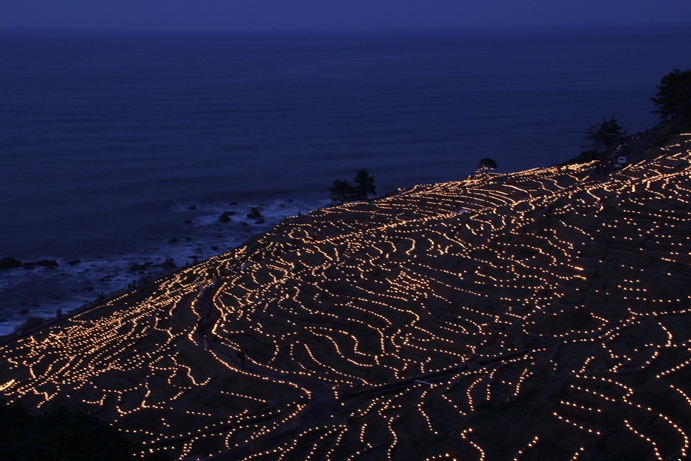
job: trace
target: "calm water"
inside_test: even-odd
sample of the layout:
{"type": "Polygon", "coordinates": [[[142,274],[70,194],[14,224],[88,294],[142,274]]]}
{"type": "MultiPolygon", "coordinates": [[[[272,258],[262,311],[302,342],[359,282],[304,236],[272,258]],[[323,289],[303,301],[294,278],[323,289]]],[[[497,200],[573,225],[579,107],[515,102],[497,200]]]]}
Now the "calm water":
{"type": "Polygon", "coordinates": [[[0,318],[0,334],[11,330],[23,318],[18,312],[26,308],[34,315],[52,315],[59,306],[66,310],[129,283],[131,264],[174,259],[178,265],[226,250],[288,215],[325,205],[332,180],[353,177],[358,168],[367,168],[381,193],[400,186],[465,178],[483,157],[494,157],[503,172],[549,165],[578,154],[586,126],[613,114],[630,134],[654,125],[652,98],[662,76],[675,68],[687,69],[691,52],[691,30],[622,28],[611,30],[300,34],[0,33],[0,258],[10,256],[25,262],[54,258],[60,267],[0,271],[0,318]],[[267,222],[260,225],[243,217],[253,206],[260,206],[267,222]],[[238,211],[232,223],[222,225],[216,220],[222,211],[238,211]]]}

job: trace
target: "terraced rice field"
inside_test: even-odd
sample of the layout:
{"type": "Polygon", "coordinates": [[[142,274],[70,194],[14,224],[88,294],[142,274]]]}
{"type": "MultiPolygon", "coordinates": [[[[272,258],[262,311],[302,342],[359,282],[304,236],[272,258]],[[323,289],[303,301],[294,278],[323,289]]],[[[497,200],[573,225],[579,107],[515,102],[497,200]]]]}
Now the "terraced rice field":
{"type": "Polygon", "coordinates": [[[690,456],[691,414],[691,134],[684,134],[651,158],[610,174],[597,174],[593,164],[502,174],[483,174],[455,182],[420,186],[370,202],[351,203],[289,218],[272,230],[235,249],[0,347],[0,392],[6,400],[41,408],[58,405],[87,410],[144,443],[142,453],[160,451],[178,459],[197,458],[263,460],[582,460],[623,458],[664,461],[690,456]]]}

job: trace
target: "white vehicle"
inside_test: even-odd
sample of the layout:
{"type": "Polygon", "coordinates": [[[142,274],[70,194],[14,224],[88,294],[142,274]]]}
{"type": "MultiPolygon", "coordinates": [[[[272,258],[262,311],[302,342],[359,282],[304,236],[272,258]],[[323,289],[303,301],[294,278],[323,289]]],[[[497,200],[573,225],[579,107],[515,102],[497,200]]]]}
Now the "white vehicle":
{"type": "Polygon", "coordinates": [[[626,156],[619,156],[613,166],[613,167],[617,169],[621,169],[622,168],[628,164],[628,161],[626,156]]]}

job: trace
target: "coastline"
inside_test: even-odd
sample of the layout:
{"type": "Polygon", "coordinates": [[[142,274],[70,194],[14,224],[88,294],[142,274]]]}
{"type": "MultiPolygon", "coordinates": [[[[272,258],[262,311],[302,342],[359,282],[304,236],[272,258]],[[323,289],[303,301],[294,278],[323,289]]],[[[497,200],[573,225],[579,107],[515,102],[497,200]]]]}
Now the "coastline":
{"type": "Polygon", "coordinates": [[[140,284],[144,278],[152,280],[210,258],[239,246],[253,236],[267,231],[289,215],[303,213],[323,204],[285,199],[256,205],[231,202],[225,205],[206,206],[196,202],[183,202],[171,207],[171,218],[184,225],[176,236],[168,237],[164,234],[159,236],[160,241],[138,242],[130,251],[92,256],[71,255],[55,258],[46,255],[39,261],[18,261],[22,266],[0,271],[0,290],[3,300],[0,310],[0,336],[10,335],[30,317],[37,317],[49,320],[55,316],[58,309],[65,313],[80,309],[98,300],[100,295],[110,297],[127,291],[131,286],[140,284]],[[251,219],[246,216],[254,208],[262,215],[251,219]],[[230,221],[222,223],[219,219],[224,212],[230,214],[230,221]]]}
{"type": "MultiPolygon", "coordinates": [[[[64,36],[7,35],[13,45],[3,50],[8,72],[0,76],[10,110],[4,120],[0,207],[7,219],[0,222],[0,258],[13,257],[25,262],[55,260],[59,267],[0,271],[0,317],[16,323],[24,320],[6,310],[50,316],[93,300],[102,292],[120,291],[140,274],[128,271],[134,264],[161,264],[171,257],[178,267],[240,245],[249,234],[216,226],[218,217],[233,200],[248,208],[292,197],[315,209],[335,178],[350,177],[354,166],[370,170],[380,192],[419,183],[453,181],[473,171],[478,159],[491,155],[505,172],[550,164],[575,155],[587,124],[612,111],[629,130],[638,131],[653,122],[649,99],[660,76],[677,65],[679,57],[688,55],[687,31],[660,28],[641,39],[641,30],[573,33],[541,31],[496,48],[501,37],[451,33],[423,33],[418,37],[387,36],[295,37],[202,36],[191,34],[183,39],[153,34],[150,39],[114,37],[94,32],[94,40],[64,36]],[[635,50],[637,59],[633,60],[619,50],[635,50]],[[81,88],[82,97],[75,100],[71,88],[81,88]],[[602,54],[591,53],[594,44],[602,54]]],[[[264,229],[249,222],[250,233],[264,229]]],[[[0,332],[13,329],[4,321],[0,332]]]]}
{"type": "MultiPolygon", "coordinates": [[[[195,201],[178,202],[170,207],[172,213],[187,226],[186,235],[172,238],[153,247],[129,255],[120,254],[81,260],[63,258],[33,262],[22,262],[22,266],[2,271],[1,275],[5,275],[5,287],[0,293],[6,293],[4,308],[0,313],[0,337],[11,337],[18,328],[33,316],[45,322],[55,321],[58,310],[61,314],[80,312],[108,299],[124,294],[136,287],[238,248],[270,231],[289,217],[333,206],[333,202],[323,200],[318,203],[285,199],[256,205],[231,202],[223,204],[203,205],[195,201]],[[25,281],[26,290],[12,290],[12,276],[25,281]],[[54,296],[57,285],[62,296],[54,296]]],[[[657,127],[643,132],[630,156],[633,162],[644,159],[646,150],[665,128],[657,127]]],[[[399,194],[413,193],[436,185],[432,183],[415,185],[405,189],[399,188],[372,200],[380,200],[399,194]]],[[[541,166],[522,171],[494,173],[507,176],[528,174],[532,171],[539,171],[541,166]]],[[[554,165],[567,166],[578,160],[577,156],[554,165]]],[[[468,175],[466,180],[483,176],[476,173],[468,175]]]]}
{"type": "Polygon", "coordinates": [[[211,456],[215,459],[254,459],[262,454],[302,459],[319,447],[317,459],[337,446],[333,459],[348,459],[361,450],[393,459],[425,459],[449,452],[460,459],[476,457],[479,449],[494,453],[487,459],[510,459],[532,441],[537,457],[568,459],[584,450],[591,456],[631,449],[642,456],[651,451],[629,427],[658,440],[657,448],[665,457],[683,447],[688,404],[670,405],[688,392],[689,315],[687,293],[689,244],[686,211],[690,190],[691,132],[650,158],[609,173],[598,172],[594,163],[537,169],[506,174],[485,173],[458,181],[416,186],[385,198],[324,208],[288,219],[233,250],[170,275],[149,286],[106,302],[103,306],[0,348],[7,365],[0,388],[8,398],[34,406],[65,404],[92,411],[156,449],[182,458],[211,456]],[[672,421],[676,424],[649,424],[653,420],[672,421]],[[587,408],[569,405],[575,399],[587,408]]]}

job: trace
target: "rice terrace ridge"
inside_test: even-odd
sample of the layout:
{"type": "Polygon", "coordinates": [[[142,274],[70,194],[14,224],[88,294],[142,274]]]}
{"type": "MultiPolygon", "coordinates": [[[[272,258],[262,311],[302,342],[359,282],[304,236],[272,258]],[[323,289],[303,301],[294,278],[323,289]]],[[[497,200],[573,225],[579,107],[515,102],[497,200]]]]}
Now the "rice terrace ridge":
{"type": "Polygon", "coordinates": [[[243,246],[185,269],[28,335],[5,342],[0,349],[0,392],[6,401],[44,409],[60,406],[87,411],[142,443],[141,454],[162,453],[175,459],[270,460],[300,459],[535,460],[636,459],[661,461],[688,458],[691,429],[691,318],[689,281],[691,174],[691,133],[682,133],[663,147],[615,172],[598,172],[594,162],[505,174],[481,173],[460,181],[418,186],[369,202],[356,202],[291,217],[243,246]]]}

